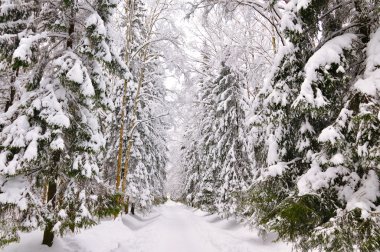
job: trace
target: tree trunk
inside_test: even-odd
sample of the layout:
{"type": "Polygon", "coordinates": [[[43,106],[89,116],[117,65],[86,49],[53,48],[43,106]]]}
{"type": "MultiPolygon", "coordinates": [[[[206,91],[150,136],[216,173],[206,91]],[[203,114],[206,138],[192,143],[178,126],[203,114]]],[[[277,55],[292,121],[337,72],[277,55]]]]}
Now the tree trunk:
{"type": "Polygon", "coordinates": [[[43,238],[42,244],[46,245],[50,247],[53,245],[53,244],[54,237],[53,226],[51,222],[49,222],[45,227],[43,238]]]}
{"type": "Polygon", "coordinates": [[[116,191],[118,191],[120,187],[121,175],[122,157],[124,133],[124,123],[126,106],[127,94],[127,81],[125,81],[124,86],[124,91],[122,100],[120,125],[119,138],[119,142],[118,153],[117,162],[116,181],[116,191]]]}
{"type": "Polygon", "coordinates": [[[14,87],[12,86],[11,85],[10,91],[10,95],[9,99],[6,103],[5,108],[5,112],[7,112],[9,108],[13,103],[16,91],[14,87]]]}
{"type": "Polygon", "coordinates": [[[132,203],[131,206],[131,214],[134,215],[135,215],[135,203],[132,203]]]}
{"type": "Polygon", "coordinates": [[[74,4],[76,2],[72,3],[70,17],[68,31],[68,35],[69,37],[67,41],[66,42],[66,47],[72,49],[73,45],[73,36],[75,29],[75,12],[76,12],[74,4]]]}
{"type": "Polygon", "coordinates": [[[17,69],[15,74],[11,77],[11,81],[10,94],[9,99],[6,103],[4,112],[7,112],[9,108],[13,104],[16,93],[16,88],[15,90],[14,84],[19,73],[19,69],[17,69]]]}
{"type": "MultiPolygon", "coordinates": [[[[54,234],[53,229],[53,224],[50,222],[52,221],[48,221],[45,227],[42,244],[46,245],[50,247],[53,245],[54,234]]],[[[57,186],[55,181],[50,181],[48,187],[48,197],[47,201],[48,203],[51,202],[53,210],[55,207],[55,197],[57,190],[57,186]]]]}
{"type": "Polygon", "coordinates": [[[125,202],[124,207],[125,214],[128,214],[129,212],[129,198],[127,198],[125,202]]]}
{"type": "MultiPolygon", "coordinates": [[[[127,107],[127,85],[129,81],[125,80],[124,87],[124,92],[122,100],[121,113],[121,118],[119,136],[119,143],[117,160],[116,181],[116,191],[119,191],[121,182],[122,174],[122,158],[123,150],[124,128],[124,123],[125,115],[127,107]]],[[[126,0],[126,13],[129,13],[127,21],[130,27],[128,29],[126,35],[125,57],[125,61],[128,66],[129,64],[130,45],[132,42],[132,26],[133,6],[132,1],[126,0]]],[[[123,202],[122,198],[119,197],[117,200],[119,205],[123,202]]]]}

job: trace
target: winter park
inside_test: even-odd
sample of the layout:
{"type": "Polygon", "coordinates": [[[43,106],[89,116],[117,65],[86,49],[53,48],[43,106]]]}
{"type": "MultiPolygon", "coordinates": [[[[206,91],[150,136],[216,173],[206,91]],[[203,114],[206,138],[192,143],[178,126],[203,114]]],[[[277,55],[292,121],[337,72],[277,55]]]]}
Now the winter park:
{"type": "Polygon", "coordinates": [[[380,0],[0,0],[0,252],[318,252],[375,252],[380,250],[380,0]]]}

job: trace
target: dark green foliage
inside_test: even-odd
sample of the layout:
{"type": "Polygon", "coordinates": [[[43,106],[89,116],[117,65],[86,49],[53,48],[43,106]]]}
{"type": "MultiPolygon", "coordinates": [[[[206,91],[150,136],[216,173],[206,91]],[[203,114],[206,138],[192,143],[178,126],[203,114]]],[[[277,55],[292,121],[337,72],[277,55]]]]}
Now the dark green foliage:
{"type": "Polygon", "coordinates": [[[317,195],[305,195],[299,196],[288,197],[268,212],[266,216],[262,219],[261,224],[268,226],[270,230],[277,232],[279,234],[279,238],[287,241],[296,242],[299,238],[304,236],[308,237],[313,231],[315,227],[329,220],[334,214],[334,205],[332,201],[328,202],[324,201],[317,195]]]}
{"type": "Polygon", "coordinates": [[[98,199],[103,202],[102,207],[101,207],[97,209],[96,214],[99,218],[110,216],[118,216],[118,215],[122,210],[122,208],[119,203],[120,197],[121,195],[117,193],[113,193],[115,194],[110,195],[105,198],[98,199]]]}
{"type": "Polygon", "coordinates": [[[323,250],[328,252],[339,251],[346,252],[355,251],[368,252],[377,251],[380,246],[380,236],[379,217],[364,219],[362,218],[360,209],[353,209],[355,210],[340,212],[338,216],[333,218],[314,230],[314,234],[311,236],[305,236],[300,245],[301,249],[307,252],[307,248],[323,248],[323,250]]]}

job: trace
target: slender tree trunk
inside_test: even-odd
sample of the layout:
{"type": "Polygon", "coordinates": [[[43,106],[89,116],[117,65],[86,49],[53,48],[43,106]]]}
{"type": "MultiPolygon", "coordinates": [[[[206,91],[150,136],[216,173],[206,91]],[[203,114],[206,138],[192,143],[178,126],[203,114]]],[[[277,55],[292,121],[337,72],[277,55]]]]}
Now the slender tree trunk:
{"type": "MultiPolygon", "coordinates": [[[[53,229],[53,225],[51,221],[48,221],[46,224],[44,232],[42,244],[46,245],[50,247],[53,245],[54,235],[53,229]]],[[[52,207],[54,209],[56,204],[55,203],[56,197],[55,197],[57,190],[57,185],[55,179],[54,181],[50,181],[48,185],[48,197],[47,201],[52,203],[52,207]]]]}
{"type": "Polygon", "coordinates": [[[131,206],[131,214],[134,215],[135,215],[135,203],[132,203],[131,206]]]}
{"type": "MultiPolygon", "coordinates": [[[[121,182],[122,172],[122,158],[123,150],[124,128],[124,123],[125,115],[127,107],[127,86],[128,82],[126,80],[124,86],[124,91],[122,100],[121,113],[121,119],[119,135],[118,160],[117,158],[116,184],[116,191],[119,191],[121,182]]],[[[126,64],[129,65],[130,44],[132,44],[132,30],[131,25],[132,27],[133,5],[133,1],[130,0],[126,0],[126,12],[129,13],[127,22],[128,22],[130,27],[129,28],[126,34],[125,60],[126,64]]],[[[119,197],[118,202],[122,204],[122,201],[119,197]]]]}
{"type": "Polygon", "coordinates": [[[118,158],[117,161],[116,181],[116,191],[118,191],[120,187],[121,179],[121,174],[122,158],[123,148],[124,128],[124,122],[126,106],[127,94],[127,81],[125,81],[124,87],[124,91],[121,109],[121,118],[119,136],[118,158]]]}
{"type": "Polygon", "coordinates": [[[53,244],[54,236],[54,232],[52,231],[53,227],[52,223],[50,222],[48,222],[45,227],[44,232],[42,244],[51,247],[53,244]]]}
{"type": "MultiPolygon", "coordinates": [[[[122,193],[124,194],[126,191],[126,184],[127,176],[129,165],[129,164],[133,142],[131,139],[128,139],[128,143],[127,147],[125,160],[124,167],[123,175],[122,186],[122,193]]],[[[130,138],[132,137],[132,133],[129,137],[130,138]]]]}
{"type": "Polygon", "coordinates": [[[43,203],[46,204],[48,201],[48,190],[49,186],[47,182],[46,184],[44,184],[42,193],[42,197],[41,198],[43,203]]]}
{"type": "Polygon", "coordinates": [[[66,47],[68,48],[72,48],[73,46],[73,34],[75,30],[75,11],[74,4],[76,3],[72,3],[70,17],[68,31],[68,35],[69,37],[66,43],[66,47]]]}
{"type": "Polygon", "coordinates": [[[10,95],[9,99],[6,103],[5,108],[5,112],[7,112],[9,108],[13,103],[16,91],[14,87],[12,85],[10,88],[10,95]]]}
{"type": "MultiPolygon", "coordinates": [[[[277,52],[276,38],[276,34],[274,26],[272,25],[272,45],[274,53],[275,55],[277,52]]],[[[272,15],[271,18],[273,24],[274,24],[274,22],[273,13],[270,15],[272,15]]]]}

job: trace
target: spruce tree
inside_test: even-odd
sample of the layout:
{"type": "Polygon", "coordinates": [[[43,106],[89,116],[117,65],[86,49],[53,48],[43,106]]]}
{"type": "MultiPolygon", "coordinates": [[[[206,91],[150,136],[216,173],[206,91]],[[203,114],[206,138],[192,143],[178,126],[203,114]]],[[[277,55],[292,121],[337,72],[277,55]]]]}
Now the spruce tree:
{"type": "MultiPolygon", "coordinates": [[[[199,86],[198,111],[199,111],[198,120],[194,126],[198,128],[195,132],[197,136],[197,143],[194,155],[198,155],[199,163],[194,162],[195,166],[191,169],[194,170],[195,167],[195,172],[193,180],[197,185],[198,190],[194,192],[194,201],[195,205],[208,212],[216,212],[215,202],[216,194],[216,179],[219,168],[215,165],[216,157],[214,152],[215,144],[213,122],[215,118],[215,105],[216,103],[213,91],[216,85],[210,76],[203,78],[199,86]]],[[[206,68],[204,69],[210,71],[210,67],[206,68]]]]}
{"type": "Polygon", "coordinates": [[[11,31],[2,37],[12,36],[19,38],[5,54],[2,50],[2,59],[6,59],[16,73],[15,81],[19,88],[18,92],[19,98],[0,118],[0,137],[1,141],[0,154],[0,203],[2,219],[8,227],[1,230],[2,234],[1,240],[4,244],[18,239],[17,230],[31,230],[41,227],[45,229],[43,243],[51,247],[55,233],[62,234],[68,230],[73,231],[96,223],[96,216],[103,213],[110,205],[107,189],[103,187],[97,156],[105,145],[105,140],[100,121],[100,116],[108,106],[108,96],[109,74],[125,75],[127,71],[114,51],[110,43],[111,37],[107,29],[107,23],[113,12],[116,1],[78,1],[77,0],[38,3],[32,0],[25,3],[13,2],[14,11],[2,12],[8,15],[5,20],[21,21],[20,24],[24,23],[27,16],[19,14],[26,8],[32,10],[27,25],[11,31]]]}
{"type": "MultiPolygon", "coordinates": [[[[375,223],[357,215],[358,209],[349,204],[349,195],[357,195],[363,192],[362,188],[368,180],[376,181],[377,176],[369,169],[357,174],[358,160],[352,150],[358,148],[357,144],[350,145],[351,141],[356,142],[362,135],[352,136],[356,123],[350,121],[353,113],[350,108],[354,103],[356,108],[363,101],[360,95],[352,93],[353,84],[360,72],[363,45],[368,42],[369,32],[368,27],[377,27],[377,15],[367,11],[376,9],[374,3],[354,1],[342,7],[340,1],[313,1],[305,2],[289,1],[287,5],[287,14],[283,16],[283,23],[287,24],[284,34],[289,41],[285,54],[280,54],[280,60],[267,91],[266,100],[269,108],[267,140],[267,168],[262,169],[261,177],[252,190],[252,202],[256,209],[257,222],[265,228],[276,231],[282,239],[294,242],[297,249],[305,251],[317,247],[330,251],[339,251],[343,248],[350,252],[356,247],[366,252],[377,246],[378,234],[375,223]],[[366,235],[356,235],[362,232],[366,235]]],[[[370,200],[376,203],[377,197],[375,192],[370,200]]],[[[361,129],[366,124],[359,123],[361,129]]]]}
{"type": "Polygon", "coordinates": [[[183,176],[184,185],[183,190],[183,195],[182,197],[187,204],[191,206],[196,206],[200,207],[195,201],[195,196],[199,191],[200,169],[200,165],[198,145],[197,137],[195,123],[192,122],[188,125],[184,135],[184,143],[181,148],[181,167],[183,172],[182,176],[183,176]]]}
{"type": "Polygon", "coordinates": [[[217,190],[215,194],[215,204],[219,213],[227,217],[236,214],[238,206],[241,200],[242,193],[248,189],[251,183],[252,175],[252,163],[249,157],[245,124],[246,124],[245,112],[246,108],[246,102],[244,97],[242,84],[239,80],[239,76],[229,67],[222,61],[222,68],[218,77],[215,81],[215,86],[213,92],[215,99],[215,118],[211,128],[214,133],[214,137],[215,145],[211,153],[214,157],[214,161],[213,165],[219,169],[215,176],[215,186],[217,190]]]}
{"type": "MultiPolygon", "coordinates": [[[[261,164],[260,175],[251,190],[250,202],[253,206],[256,222],[260,227],[278,232],[280,238],[295,242],[299,236],[304,235],[314,218],[310,218],[310,213],[298,214],[307,208],[298,203],[298,199],[292,198],[297,192],[297,177],[305,171],[310,161],[310,156],[316,147],[316,139],[312,137],[317,129],[312,126],[327,124],[322,120],[316,120],[315,124],[311,125],[313,117],[307,110],[300,109],[294,105],[300,91],[305,75],[304,71],[305,63],[313,53],[314,42],[318,34],[318,17],[324,10],[326,1],[311,1],[307,7],[296,1],[289,1],[283,14],[283,33],[288,45],[283,46],[276,57],[270,79],[259,94],[263,100],[263,110],[257,117],[261,118],[261,123],[265,128],[265,145],[256,149],[258,159],[256,163],[261,164]]],[[[303,199],[307,204],[314,199],[303,199]]],[[[315,95],[320,95],[317,89],[315,95]]]]}
{"type": "Polygon", "coordinates": [[[215,165],[215,157],[213,150],[215,146],[214,135],[212,124],[215,117],[215,99],[213,92],[216,84],[213,80],[213,68],[210,64],[209,46],[204,42],[202,50],[202,62],[201,69],[205,74],[205,76],[199,77],[197,89],[199,89],[194,106],[193,117],[190,125],[187,126],[187,131],[185,137],[187,142],[183,154],[183,161],[186,173],[186,199],[189,204],[200,208],[209,212],[216,212],[215,201],[216,190],[215,181],[217,175],[218,169],[215,165]]]}
{"type": "MultiPolygon", "coordinates": [[[[355,249],[362,251],[372,251],[377,249],[379,245],[380,230],[378,226],[379,220],[376,213],[379,199],[379,172],[375,169],[377,165],[379,140],[378,135],[378,104],[375,75],[378,67],[375,58],[378,57],[379,25],[377,2],[355,1],[341,10],[346,16],[338,12],[335,18],[342,22],[334,22],[336,26],[326,28],[326,41],[310,60],[322,53],[329,47],[334,46],[337,53],[340,43],[344,42],[347,46],[334,61],[326,62],[324,74],[316,75],[324,86],[319,86],[328,103],[323,108],[332,111],[339,111],[339,115],[317,135],[320,150],[312,156],[312,163],[309,169],[300,179],[298,183],[299,195],[306,197],[313,194],[321,204],[330,208],[328,212],[318,214],[324,217],[319,223],[312,235],[304,238],[303,247],[318,247],[328,251],[351,251],[355,249]],[[347,93],[340,102],[335,100],[339,90],[347,93]],[[356,25],[345,31],[346,22],[351,22],[356,25]],[[343,34],[336,37],[337,31],[343,34]],[[342,90],[342,83],[347,87],[342,90]]],[[[333,54],[330,48],[329,55],[333,54]]]]}

